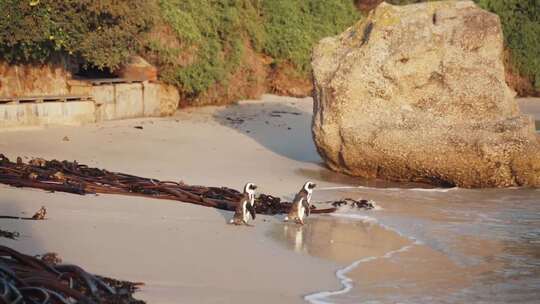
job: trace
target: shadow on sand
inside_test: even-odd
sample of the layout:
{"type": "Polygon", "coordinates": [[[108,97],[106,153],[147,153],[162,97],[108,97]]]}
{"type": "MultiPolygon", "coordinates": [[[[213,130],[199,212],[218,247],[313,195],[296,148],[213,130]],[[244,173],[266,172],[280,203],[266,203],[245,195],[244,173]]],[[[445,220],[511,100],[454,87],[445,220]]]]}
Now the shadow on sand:
{"type": "Polygon", "coordinates": [[[294,105],[309,102],[304,100],[299,100],[295,102],[279,102],[245,103],[229,106],[219,110],[214,115],[214,119],[221,124],[250,137],[271,151],[287,158],[302,162],[315,163],[320,164],[322,161],[316,150],[312,139],[311,130],[311,121],[312,117],[311,113],[304,111],[299,107],[294,105]]]}
{"type": "Polygon", "coordinates": [[[427,184],[412,182],[397,182],[375,179],[368,179],[350,176],[332,171],[327,168],[318,153],[314,144],[311,131],[312,116],[311,111],[305,109],[311,106],[310,100],[302,99],[284,99],[280,101],[263,99],[263,102],[244,103],[232,105],[218,109],[212,117],[219,123],[253,139],[272,152],[293,160],[305,163],[317,164],[317,168],[311,168],[304,166],[294,169],[296,174],[309,180],[329,182],[349,186],[359,186],[381,188],[403,187],[408,188],[418,187],[423,188],[430,188],[434,187],[427,184]]]}

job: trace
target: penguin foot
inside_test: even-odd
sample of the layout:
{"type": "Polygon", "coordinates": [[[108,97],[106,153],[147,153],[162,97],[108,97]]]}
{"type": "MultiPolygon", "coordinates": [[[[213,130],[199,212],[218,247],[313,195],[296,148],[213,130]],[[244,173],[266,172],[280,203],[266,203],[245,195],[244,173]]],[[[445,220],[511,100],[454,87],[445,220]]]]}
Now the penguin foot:
{"type": "Polygon", "coordinates": [[[231,219],[229,222],[229,224],[237,225],[238,227],[238,225],[242,225],[246,222],[241,221],[238,221],[234,219],[231,219]]]}

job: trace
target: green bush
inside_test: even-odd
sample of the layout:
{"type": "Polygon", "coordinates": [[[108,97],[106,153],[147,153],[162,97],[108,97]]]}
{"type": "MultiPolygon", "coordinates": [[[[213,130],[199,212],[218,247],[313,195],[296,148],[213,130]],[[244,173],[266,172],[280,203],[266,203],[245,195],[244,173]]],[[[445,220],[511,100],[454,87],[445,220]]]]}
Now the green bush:
{"type": "MultiPolygon", "coordinates": [[[[270,56],[278,66],[282,63],[289,63],[303,76],[309,75],[311,50],[318,40],[341,32],[360,18],[352,0],[135,0],[129,1],[107,0],[0,0],[0,57],[11,62],[48,61],[57,55],[70,56],[88,66],[114,70],[130,56],[143,51],[159,66],[161,79],[178,86],[186,97],[195,97],[215,84],[226,84],[228,77],[240,67],[247,42],[257,51],[270,56]],[[170,28],[178,43],[171,44],[159,39],[144,39],[144,34],[152,30],[155,22],[161,22],[170,28]]],[[[506,44],[511,50],[512,62],[521,73],[535,79],[536,87],[540,90],[540,0],[474,0],[482,7],[498,14],[502,21],[506,44]]],[[[387,0],[395,4],[415,3],[423,0],[387,0]]]]}
{"type": "Polygon", "coordinates": [[[97,1],[89,0],[66,1],[52,0],[0,0],[0,10],[2,17],[0,21],[0,57],[12,62],[23,61],[33,61],[44,62],[49,60],[56,55],[69,55],[80,59],[81,63],[103,69],[107,68],[114,70],[130,56],[138,51],[141,46],[138,36],[151,28],[155,14],[155,6],[153,0],[140,0],[126,1],[104,0],[97,1]]]}
{"type": "Polygon", "coordinates": [[[249,39],[255,47],[259,47],[262,39],[262,27],[256,6],[250,0],[160,0],[159,5],[161,14],[165,22],[172,28],[182,47],[172,47],[157,39],[151,40],[147,46],[148,52],[152,54],[160,68],[160,75],[164,81],[180,86],[184,95],[193,97],[203,92],[215,83],[226,81],[227,77],[239,65],[243,50],[243,38],[249,39]],[[195,58],[188,63],[183,62],[177,58],[183,53],[195,58]]]}
{"type": "Polygon", "coordinates": [[[293,63],[298,70],[304,73],[310,71],[310,63],[311,51],[315,43],[324,37],[338,34],[360,18],[352,0],[272,0],[262,2],[262,8],[266,38],[263,45],[263,51],[272,57],[278,62],[285,61],[293,63]]]}
{"type": "Polygon", "coordinates": [[[540,91],[540,0],[475,0],[480,6],[499,15],[502,23],[506,45],[511,49],[512,62],[521,73],[533,79],[536,88],[540,91]]]}
{"type": "Polygon", "coordinates": [[[237,69],[245,46],[244,41],[248,40],[253,48],[270,56],[277,62],[290,62],[301,72],[308,72],[311,50],[314,44],[323,37],[337,34],[353,23],[358,16],[351,0],[225,0],[221,1],[209,0],[159,0],[162,17],[173,30],[182,47],[172,47],[157,39],[151,41],[146,48],[160,67],[160,74],[163,80],[181,87],[186,97],[194,97],[215,84],[226,82],[229,75],[237,69]],[[182,52],[196,58],[187,63],[176,60],[182,52]]]}

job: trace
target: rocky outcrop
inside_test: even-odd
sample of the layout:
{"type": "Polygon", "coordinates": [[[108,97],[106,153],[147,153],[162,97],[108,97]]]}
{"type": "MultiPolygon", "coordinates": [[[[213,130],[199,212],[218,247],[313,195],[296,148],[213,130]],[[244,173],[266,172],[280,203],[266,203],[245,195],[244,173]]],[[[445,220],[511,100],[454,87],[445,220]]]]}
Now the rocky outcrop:
{"type": "Polygon", "coordinates": [[[0,97],[15,97],[26,96],[49,95],[64,95],[68,93],[68,86],[67,81],[70,75],[63,64],[45,64],[41,65],[27,64],[21,64],[11,65],[0,60],[0,97]]]}
{"type": "Polygon", "coordinates": [[[147,80],[150,81],[157,81],[157,68],[147,62],[146,60],[139,56],[132,56],[127,63],[123,64],[117,72],[119,77],[130,80],[134,80],[143,81],[147,80]]]}
{"type": "Polygon", "coordinates": [[[175,113],[179,106],[180,96],[177,88],[175,86],[159,83],[161,84],[156,84],[158,87],[159,112],[159,116],[171,116],[175,113]]]}
{"type": "Polygon", "coordinates": [[[441,1],[404,6],[393,6],[383,2],[365,18],[339,36],[323,39],[315,48],[313,58],[314,82],[314,114],[312,130],[317,148],[329,167],[337,171],[368,178],[382,178],[407,181],[426,181],[430,183],[474,187],[540,186],[540,138],[535,132],[532,119],[520,114],[513,92],[506,84],[503,63],[503,38],[499,17],[479,8],[471,1],[441,1]]]}

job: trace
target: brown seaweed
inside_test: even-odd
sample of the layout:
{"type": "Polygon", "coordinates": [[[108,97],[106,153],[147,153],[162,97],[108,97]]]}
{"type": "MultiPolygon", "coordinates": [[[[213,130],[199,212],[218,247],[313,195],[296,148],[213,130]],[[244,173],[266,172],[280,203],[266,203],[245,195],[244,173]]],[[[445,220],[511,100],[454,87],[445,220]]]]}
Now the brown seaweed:
{"type": "Polygon", "coordinates": [[[58,264],[59,258],[51,259],[47,253],[41,259],[24,254],[5,246],[0,246],[0,303],[48,303],[53,304],[78,303],[130,304],[144,304],[144,302],[133,298],[133,294],[143,284],[124,281],[94,275],[87,272],[79,266],[58,264]]]}
{"type": "MultiPolygon", "coordinates": [[[[18,187],[26,187],[42,189],[53,192],[57,191],[82,195],[89,194],[115,194],[146,197],[173,200],[226,210],[234,211],[242,194],[237,190],[225,187],[213,187],[189,185],[182,182],[164,181],[121,173],[111,172],[104,169],[93,168],[76,162],[52,160],[48,161],[41,158],[32,159],[26,165],[19,156],[16,162],[12,162],[2,154],[0,154],[0,183],[18,187]]],[[[279,198],[266,194],[260,194],[256,199],[255,206],[257,214],[286,214],[291,206],[291,202],[284,202],[279,198]]],[[[335,207],[319,209],[312,205],[312,213],[327,213],[335,211],[335,207]]]]}

